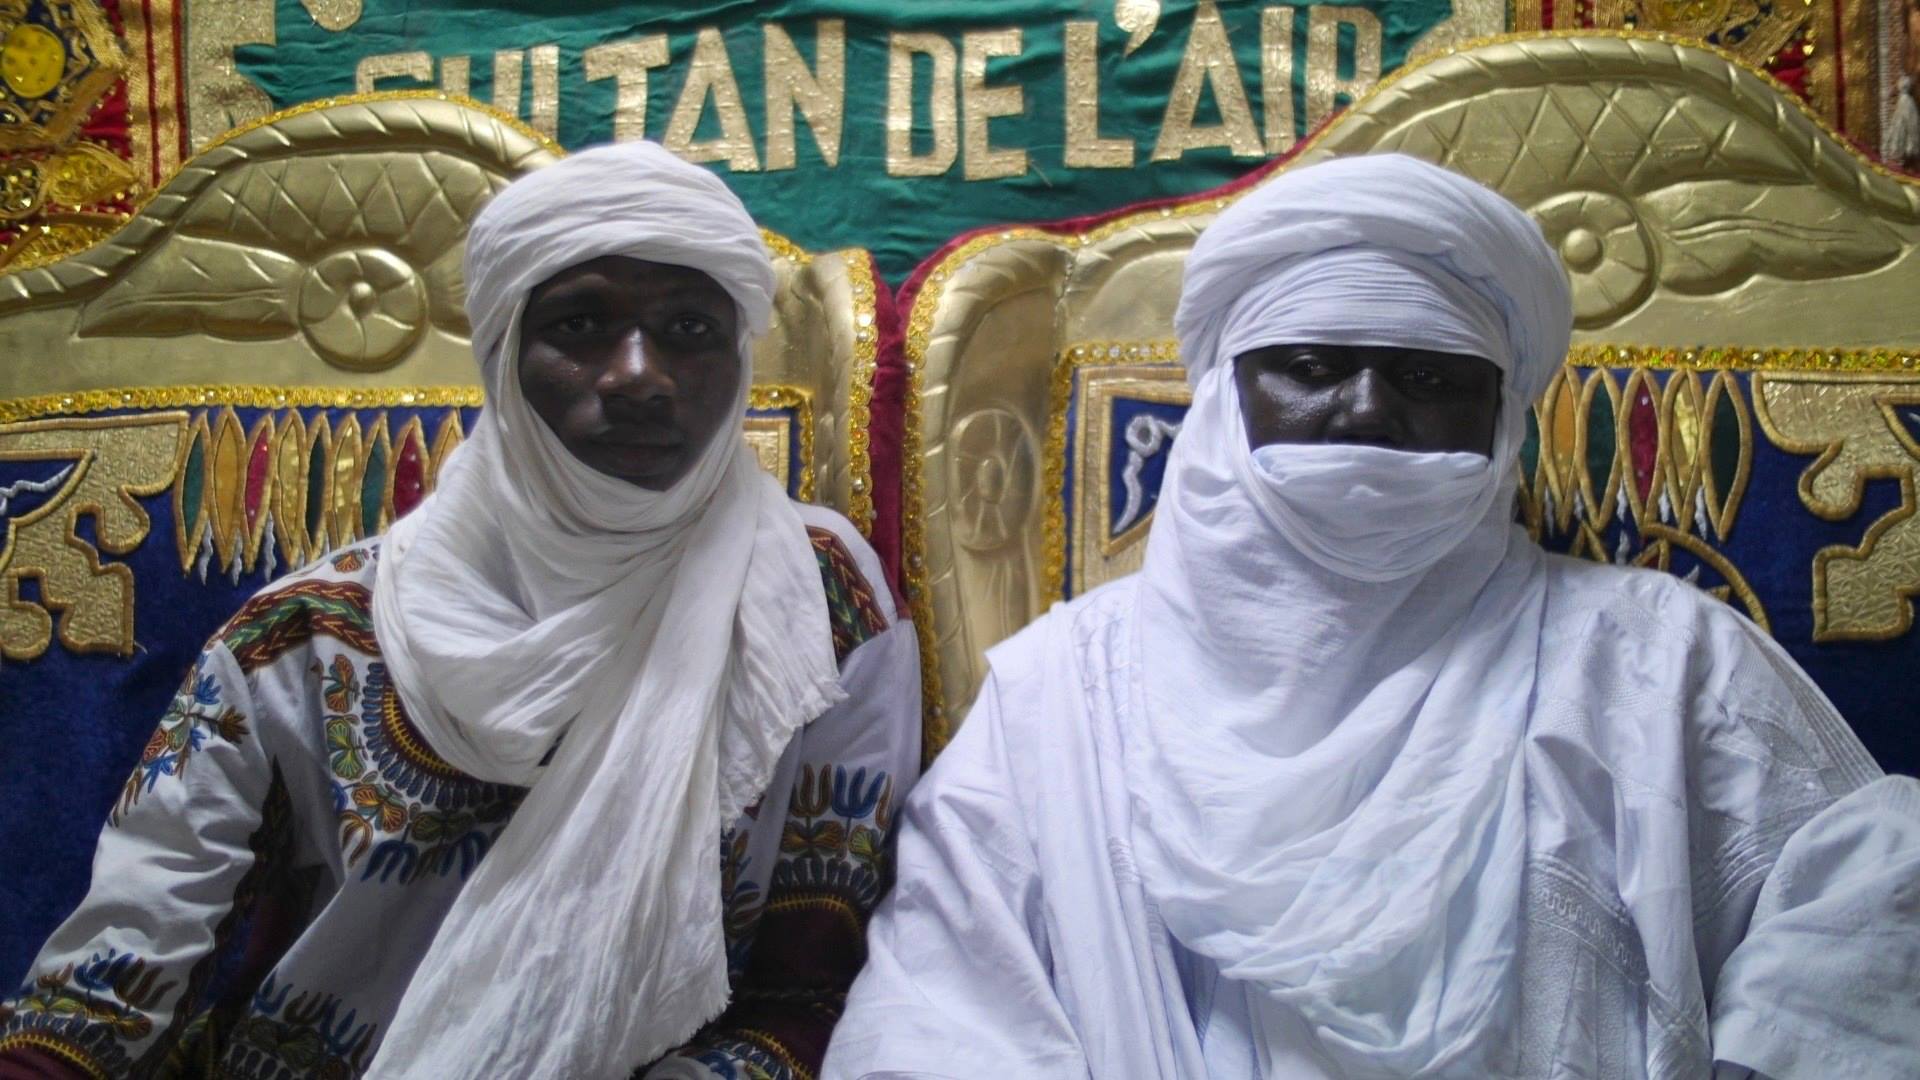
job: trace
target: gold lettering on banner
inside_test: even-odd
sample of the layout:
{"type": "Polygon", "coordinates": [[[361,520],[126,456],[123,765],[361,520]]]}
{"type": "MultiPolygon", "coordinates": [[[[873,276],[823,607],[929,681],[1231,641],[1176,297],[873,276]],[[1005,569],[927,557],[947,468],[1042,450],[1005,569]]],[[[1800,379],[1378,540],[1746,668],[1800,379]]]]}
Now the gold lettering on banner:
{"type": "Polygon", "coordinates": [[[1383,32],[1380,21],[1372,11],[1356,6],[1320,5],[1310,8],[1308,36],[1306,105],[1309,128],[1316,127],[1331,116],[1341,95],[1356,101],[1377,83],[1381,73],[1383,32]],[[1353,26],[1355,42],[1352,78],[1339,77],[1338,37],[1340,24],[1353,26]]]}
{"type": "Polygon", "coordinates": [[[532,90],[528,119],[529,125],[551,138],[557,138],[559,109],[559,46],[548,44],[531,48],[532,90]]]}
{"type": "Polygon", "coordinates": [[[368,93],[380,88],[377,83],[383,79],[403,77],[422,84],[431,84],[433,77],[433,57],[425,51],[371,55],[360,59],[355,70],[356,93],[368,93]]]}
{"type": "Polygon", "coordinates": [[[935,33],[893,33],[889,40],[887,131],[887,172],[894,176],[933,176],[947,172],[959,154],[955,81],[956,53],[950,40],[935,33]],[[917,54],[928,56],[932,67],[929,120],[934,142],[930,151],[923,155],[913,155],[912,140],[915,103],[913,57],[917,54]]]}
{"type": "Polygon", "coordinates": [[[758,171],[760,166],[751,131],[721,31],[711,26],[699,30],[686,81],[669,122],[663,145],[689,162],[725,161],[734,172],[758,171]],[[719,137],[697,142],[693,139],[710,96],[713,100],[722,131],[719,137]]]}
{"type": "Polygon", "coordinates": [[[237,70],[234,53],[238,45],[272,45],[276,43],[274,0],[193,0],[192,33],[187,36],[186,61],[189,134],[191,147],[198,149],[229,130],[269,114],[274,106],[265,91],[237,70]]]}
{"type": "Polygon", "coordinates": [[[765,168],[770,171],[796,168],[797,158],[794,116],[796,110],[807,120],[826,167],[837,167],[844,122],[845,90],[845,32],[843,19],[827,19],[816,22],[815,39],[816,66],[810,71],[787,32],[771,22],[764,27],[764,92],[767,139],[765,168]]]}
{"type": "Polygon", "coordinates": [[[1130,168],[1134,162],[1135,147],[1131,139],[1102,137],[1099,132],[1099,77],[1097,44],[1099,24],[1093,21],[1068,21],[1065,31],[1065,108],[1066,124],[1064,163],[1071,168],[1130,168]]]}
{"type": "Polygon", "coordinates": [[[362,13],[362,0],[300,0],[315,24],[326,30],[337,32],[347,29],[357,22],[362,13]]]}
{"type": "Polygon", "coordinates": [[[523,50],[499,50],[494,54],[493,68],[492,106],[513,116],[519,116],[522,85],[521,69],[523,65],[524,55],[523,50]]]}
{"type": "Polygon", "coordinates": [[[1265,125],[1265,149],[1270,154],[1286,153],[1297,140],[1293,90],[1295,8],[1291,6],[1274,6],[1262,10],[1261,38],[1263,110],[1265,125]]]}
{"type": "Polygon", "coordinates": [[[468,56],[450,56],[439,59],[439,84],[444,93],[470,98],[470,78],[471,62],[468,56]]]}
{"type": "Polygon", "coordinates": [[[1235,156],[1259,156],[1262,150],[1228,33],[1214,0],[1201,0],[1162,120],[1160,133],[1151,157],[1156,161],[1176,160],[1190,150],[1227,146],[1235,156]],[[1203,91],[1210,85],[1223,120],[1217,125],[1195,126],[1194,121],[1203,91]]]}
{"type": "Polygon", "coordinates": [[[615,82],[615,101],[613,117],[613,140],[618,141],[637,141],[645,138],[648,100],[649,69],[667,65],[669,56],[667,36],[660,34],[631,40],[606,43],[588,48],[582,53],[586,81],[594,81],[612,78],[615,82]]]}
{"type": "Polygon", "coordinates": [[[996,149],[991,145],[989,122],[993,117],[1016,116],[1024,112],[1024,90],[1018,85],[989,86],[986,81],[987,60],[992,57],[1018,56],[1022,48],[1022,32],[1018,27],[994,31],[970,31],[963,35],[961,98],[963,121],[963,172],[967,181],[1016,177],[1026,173],[1028,161],[1025,149],[996,149]]]}

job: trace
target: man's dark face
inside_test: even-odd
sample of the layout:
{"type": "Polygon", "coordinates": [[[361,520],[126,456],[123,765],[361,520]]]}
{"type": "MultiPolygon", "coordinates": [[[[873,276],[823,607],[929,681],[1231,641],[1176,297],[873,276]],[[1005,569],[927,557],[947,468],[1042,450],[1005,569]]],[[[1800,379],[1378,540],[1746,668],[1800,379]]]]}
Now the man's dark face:
{"type": "Polygon", "coordinates": [[[1239,355],[1235,362],[1235,374],[1250,448],[1279,443],[1355,443],[1416,452],[1468,452],[1491,456],[1502,374],[1491,361],[1478,357],[1412,349],[1301,344],[1268,346],[1239,355]]]}
{"type": "Polygon", "coordinates": [[[701,270],[608,255],[569,267],[536,287],[529,298],[520,333],[519,384],[529,404],[571,454],[595,470],[650,490],[666,490],[686,474],[710,439],[729,420],[740,380],[735,305],[723,288],[701,270]]]}

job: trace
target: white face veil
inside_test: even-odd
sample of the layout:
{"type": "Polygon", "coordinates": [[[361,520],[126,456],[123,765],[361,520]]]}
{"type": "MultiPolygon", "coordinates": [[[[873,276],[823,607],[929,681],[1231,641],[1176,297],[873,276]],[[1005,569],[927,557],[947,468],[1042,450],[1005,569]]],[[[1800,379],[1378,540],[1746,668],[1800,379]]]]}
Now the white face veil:
{"type": "Polygon", "coordinates": [[[436,753],[471,776],[532,788],[452,907],[414,974],[371,1070],[381,1077],[621,1076],[682,1041],[726,1004],[718,854],[720,830],[761,794],[792,732],[841,698],[817,564],[797,513],[744,444],[739,416],[750,379],[750,342],[769,322],[775,278],[756,226],[721,180],[650,143],[630,143],[586,151],[514,182],[483,208],[467,239],[468,311],[489,400],[471,437],[443,468],[436,493],[390,531],[381,552],[374,602],[375,633],[409,715],[436,753]],[[519,325],[530,291],[565,268],[608,254],[692,267],[718,281],[739,309],[739,392],[734,412],[675,486],[655,493],[597,472],[574,458],[522,397],[518,375],[519,325]]]}
{"type": "Polygon", "coordinates": [[[1137,724],[1126,736],[1125,758],[1141,875],[1176,938],[1252,988],[1257,1027],[1279,1031],[1282,1011],[1304,1020],[1325,1058],[1348,1077],[1403,1076],[1474,1070],[1510,988],[1524,835],[1519,743],[1527,721],[1544,595],[1537,551],[1510,518],[1525,412],[1565,355],[1572,318],[1564,270],[1529,218],[1497,195],[1454,174],[1403,156],[1343,159],[1287,173],[1243,197],[1201,235],[1188,261],[1176,324],[1196,399],[1173,450],[1137,594],[1134,662],[1137,724]],[[1502,369],[1500,411],[1491,457],[1342,445],[1277,445],[1249,451],[1233,373],[1233,358],[1263,346],[1297,343],[1408,347],[1482,356],[1502,369]]]}

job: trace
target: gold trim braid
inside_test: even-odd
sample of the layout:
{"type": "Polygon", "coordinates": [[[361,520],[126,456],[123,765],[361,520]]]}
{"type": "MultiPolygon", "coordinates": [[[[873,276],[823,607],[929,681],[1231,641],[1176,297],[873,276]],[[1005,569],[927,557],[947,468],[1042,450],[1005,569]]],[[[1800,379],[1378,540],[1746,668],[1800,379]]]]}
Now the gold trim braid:
{"type": "Polygon", "coordinates": [[[483,390],[477,386],[380,387],[293,387],[233,384],[217,385],[90,390],[0,401],[0,423],[10,423],[50,416],[84,414],[120,409],[155,409],[221,405],[261,408],[304,407],[367,408],[406,406],[419,407],[477,407],[484,404],[483,390]]]}
{"type": "Polygon", "coordinates": [[[863,249],[848,249],[839,253],[846,268],[854,303],[856,328],[853,365],[849,377],[848,405],[845,428],[849,451],[849,518],[862,533],[871,538],[875,517],[870,449],[871,404],[877,370],[879,328],[878,323],[877,289],[869,254],[863,249]]]}
{"type": "Polygon", "coordinates": [[[1566,365],[1585,369],[1598,367],[1783,372],[1920,372],[1920,353],[1888,348],[1789,348],[1767,349],[1732,346],[1689,348],[1645,346],[1581,345],[1570,349],[1566,365]]]}

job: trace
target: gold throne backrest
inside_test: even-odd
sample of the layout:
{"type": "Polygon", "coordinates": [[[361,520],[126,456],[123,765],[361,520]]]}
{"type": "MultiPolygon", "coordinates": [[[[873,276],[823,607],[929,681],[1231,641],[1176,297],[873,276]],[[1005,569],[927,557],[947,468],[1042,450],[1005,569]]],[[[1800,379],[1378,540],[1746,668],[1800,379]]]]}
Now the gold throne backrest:
{"type": "MultiPolygon", "coordinates": [[[[1526,512],[1534,528],[1573,534],[1573,549],[1595,557],[1614,509],[1636,521],[1651,566],[1685,551],[1729,572],[1725,594],[1739,599],[1746,582],[1706,539],[1722,540],[1749,477],[1756,424],[1779,449],[1826,456],[1801,481],[1805,508],[1830,521],[1854,512],[1864,476],[1910,474],[1913,435],[1879,416],[1920,346],[1920,189],[1865,161],[1829,133],[1782,87],[1714,51],[1644,36],[1510,38],[1434,59],[1403,72],[1335,121],[1282,169],[1341,155],[1397,151],[1431,160],[1494,187],[1533,214],[1570,268],[1577,313],[1574,356],[1538,413],[1526,512]],[[1638,459],[1642,435],[1661,447],[1657,458],[1638,459]],[[1662,381],[1647,372],[1671,368],[1688,374],[1662,381]],[[1858,437],[1842,445],[1834,416],[1858,437]]],[[[923,627],[931,747],[939,746],[984,676],[983,651],[1059,600],[1139,567],[1155,479],[1118,455],[1134,451],[1152,472],[1188,399],[1171,332],[1183,261],[1195,238],[1233,194],[1127,215],[1074,236],[1017,228],[976,236],[934,267],[911,306],[906,344],[913,382],[905,495],[909,592],[923,627]]],[[[1904,633],[1911,620],[1903,586],[1882,574],[1854,587],[1864,636],[1904,633]]],[[[1845,639],[1823,570],[1815,564],[1814,641],[1845,639]]],[[[1766,624],[1765,604],[1753,597],[1747,608],[1766,624]]]]}
{"type": "MultiPolygon", "coordinates": [[[[559,149],[514,120],[473,104],[429,95],[383,95],[295,109],[234,133],[192,160],[110,239],[60,261],[0,276],[0,669],[76,701],[156,665],[175,678],[197,644],[263,582],[384,529],[430,493],[441,464],[462,439],[483,399],[463,308],[462,256],[468,223],[485,200],[524,171],[557,161],[559,149]],[[108,679],[77,661],[103,655],[121,660],[108,679]]],[[[811,255],[775,234],[764,234],[778,278],[772,329],[756,345],[745,437],[793,496],[832,506],[869,528],[873,513],[865,431],[878,331],[871,257],[859,249],[811,255]]]]}
{"type": "MultiPolygon", "coordinates": [[[[518,174],[558,160],[558,145],[502,113],[437,95],[404,93],[304,106],[238,130],[194,158],[114,235],[92,249],[51,264],[0,276],[0,423],[117,410],[169,410],[228,406],[479,405],[480,390],[463,303],[462,257],[467,226],[481,204],[518,174]]],[[[841,509],[866,528],[873,516],[864,438],[853,438],[849,415],[865,416],[875,358],[875,284],[864,250],[809,254],[776,234],[764,234],[779,278],[772,329],[756,346],[748,440],[797,495],[841,509]]]]}

